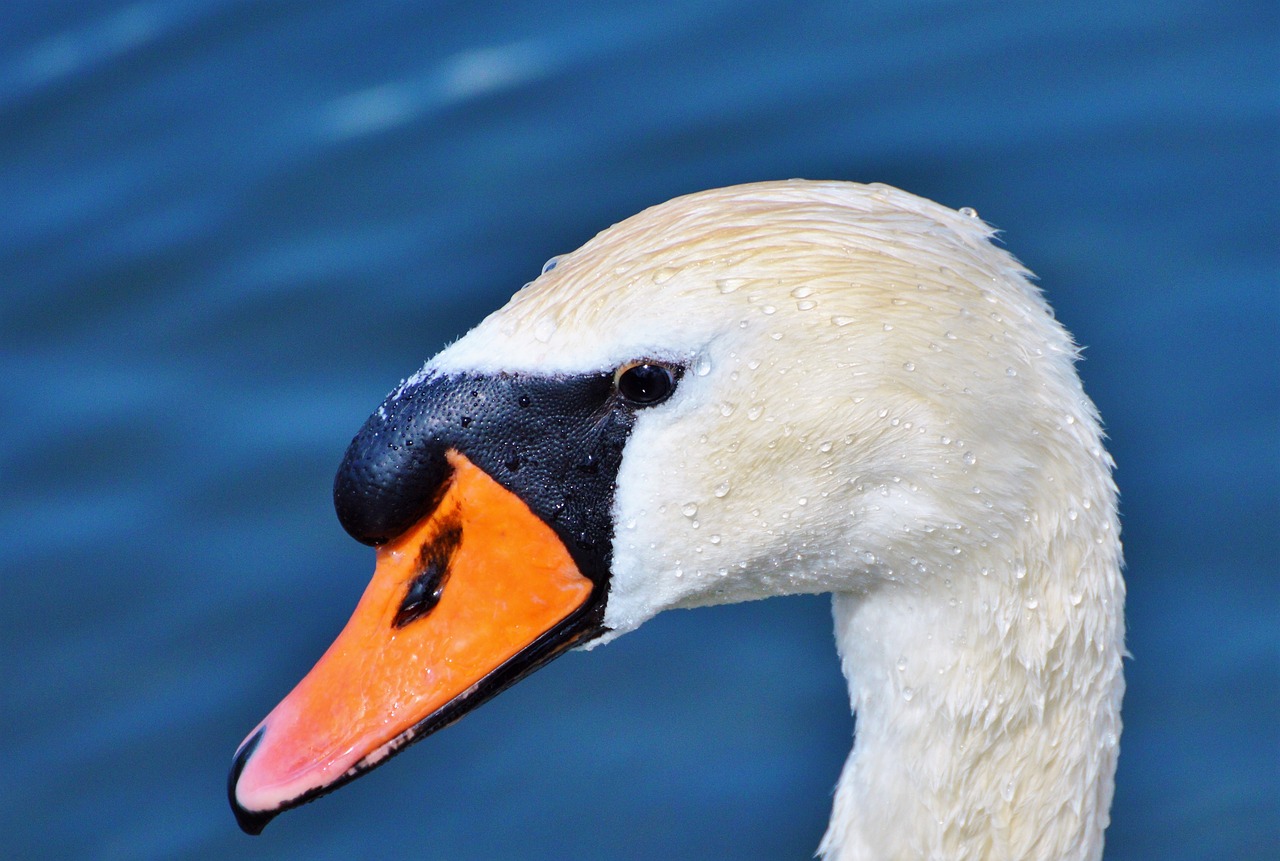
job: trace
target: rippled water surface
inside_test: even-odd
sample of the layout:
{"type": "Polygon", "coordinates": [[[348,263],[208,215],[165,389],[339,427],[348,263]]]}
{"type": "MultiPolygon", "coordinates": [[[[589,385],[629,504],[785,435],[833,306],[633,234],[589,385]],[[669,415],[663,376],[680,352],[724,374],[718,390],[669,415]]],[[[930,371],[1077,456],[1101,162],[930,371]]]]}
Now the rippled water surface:
{"type": "Polygon", "coordinates": [[[234,746],[319,655],[345,619],[371,571],[371,553],[345,537],[331,512],[330,481],[348,440],[391,386],[534,275],[544,260],[644,206],[699,188],[790,175],[884,181],[983,215],[1038,275],[1061,317],[1088,348],[1082,374],[1107,420],[1124,495],[1132,661],[1109,859],[1274,858],[1280,841],[1277,432],[1280,428],[1276,11],[1267,3],[897,3],[520,4],[148,2],[9,3],[0,10],[0,624],[5,671],[0,842],[12,858],[804,858],[817,846],[851,730],[825,599],[794,599],[668,615],[601,651],[568,656],[369,777],[249,838],[238,833],[225,802],[225,774],[234,746]]]}

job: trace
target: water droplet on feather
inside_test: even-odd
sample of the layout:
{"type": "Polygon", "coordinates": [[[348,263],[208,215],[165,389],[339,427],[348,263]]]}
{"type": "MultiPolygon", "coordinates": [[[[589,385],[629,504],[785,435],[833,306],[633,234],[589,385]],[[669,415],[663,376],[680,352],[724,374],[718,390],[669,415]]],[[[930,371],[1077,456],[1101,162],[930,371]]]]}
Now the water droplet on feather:
{"type": "Polygon", "coordinates": [[[544,343],[548,342],[556,332],[558,325],[557,321],[553,318],[549,317],[541,317],[535,324],[534,331],[534,335],[537,340],[544,343]]]}

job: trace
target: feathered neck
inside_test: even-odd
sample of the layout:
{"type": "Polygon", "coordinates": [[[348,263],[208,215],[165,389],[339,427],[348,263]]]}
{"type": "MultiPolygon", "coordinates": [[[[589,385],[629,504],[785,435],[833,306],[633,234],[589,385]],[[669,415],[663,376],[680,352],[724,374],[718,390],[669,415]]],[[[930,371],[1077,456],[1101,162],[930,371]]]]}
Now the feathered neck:
{"type": "Polygon", "coordinates": [[[1025,534],[1044,536],[1037,556],[971,559],[972,571],[954,565],[954,577],[910,582],[881,581],[870,591],[837,593],[833,601],[836,638],[857,719],[856,743],[837,786],[831,822],[819,851],[827,861],[863,859],[1100,859],[1117,758],[1122,693],[1123,594],[1114,508],[1109,494],[1091,506],[1027,516],[1025,534]]]}

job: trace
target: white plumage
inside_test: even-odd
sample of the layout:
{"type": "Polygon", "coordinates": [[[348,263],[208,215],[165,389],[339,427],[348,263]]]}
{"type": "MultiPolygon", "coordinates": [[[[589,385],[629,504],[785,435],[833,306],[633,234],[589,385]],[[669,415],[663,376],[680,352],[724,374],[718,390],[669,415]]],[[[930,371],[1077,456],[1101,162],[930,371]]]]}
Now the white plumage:
{"type": "Polygon", "coordinates": [[[1120,736],[1124,594],[1114,488],[1097,416],[1074,371],[1075,348],[1020,264],[991,242],[992,229],[978,219],[888,187],[790,180],[726,188],[672,200],[606,230],[547,272],[426,366],[423,372],[476,371],[582,372],[608,370],[635,358],[672,359],[688,368],[672,400],[638,416],[617,481],[613,571],[602,642],[633,629],[662,610],[799,593],[833,592],[836,640],[857,718],[857,741],[836,789],[832,819],[819,851],[827,859],[1095,859],[1101,855],[1120,736]]]}

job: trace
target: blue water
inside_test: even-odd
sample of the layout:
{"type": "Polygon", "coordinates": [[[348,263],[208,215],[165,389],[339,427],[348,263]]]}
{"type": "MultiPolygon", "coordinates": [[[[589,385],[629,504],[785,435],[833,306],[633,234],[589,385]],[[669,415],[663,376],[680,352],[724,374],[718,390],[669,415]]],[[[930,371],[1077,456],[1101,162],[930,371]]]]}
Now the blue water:
{"type": "Polygon", "coordinates": [[[1130,627],[1126,726],[1108,859],[1280,858],[1280,355],[1280,25],[1272,2],[854,3],[525,4],[150,2],[6,3],[0,10],[0,630],[6,692],[0,710],[0,853],[11,858],[805,858],[818,844],[851,729],[824,599],[794,599],[668,615],[603,650],[566,657],[363,780],[275,822],[260,839],[240,835],[225,804],[224,777],[234,747],[331,641],[367,580],[372,555],[344,536],[331,511],[330,481],[347,442],[392,385],[535,274],[543,260],[644,206],[699,188],[791,175],[885,181],[956,206],[975,206],[1031,268],[1087,352],[1081,371],[1108,424],[1124,496],[1130,627]]]}

